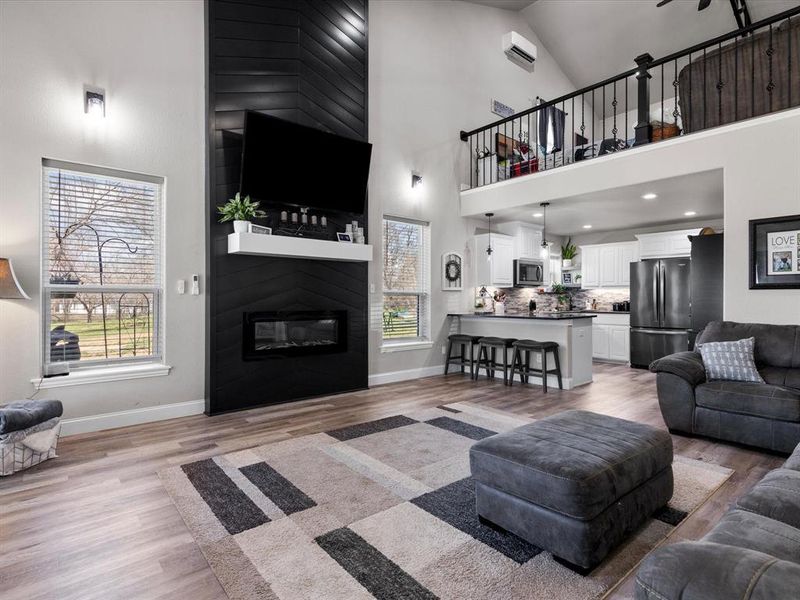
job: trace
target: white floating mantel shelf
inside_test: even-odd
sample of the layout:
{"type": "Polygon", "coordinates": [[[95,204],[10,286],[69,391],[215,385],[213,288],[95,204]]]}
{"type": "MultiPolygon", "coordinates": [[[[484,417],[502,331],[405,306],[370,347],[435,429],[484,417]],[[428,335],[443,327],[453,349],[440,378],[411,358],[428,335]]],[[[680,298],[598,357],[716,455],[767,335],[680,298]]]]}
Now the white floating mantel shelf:
{"type": "Polygon", "coordinates": [[[372,261],[373,249],[372,245],[350,243],[295,237],[249,233],[233,233],[228,235],[228,254],[258,255],[354,262],[367,262],[372,261]]]}

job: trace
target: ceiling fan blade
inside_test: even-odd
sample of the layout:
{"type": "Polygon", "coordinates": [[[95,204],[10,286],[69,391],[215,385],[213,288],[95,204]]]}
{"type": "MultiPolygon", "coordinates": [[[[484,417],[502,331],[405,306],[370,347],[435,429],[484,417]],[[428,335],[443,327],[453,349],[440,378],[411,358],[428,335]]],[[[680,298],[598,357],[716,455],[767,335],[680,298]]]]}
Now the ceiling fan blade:
{"type": "Polygon", "coordinates": [[[698,11],[701,11],[709,7],[711,3],[711,0],[700,0],[698,6],[698,11]]]}
{"type": "Polygon", "coordinates": [[[661,0],[657,5],[657,7],[661,7],[667,4],[673,0],[661,0]]]}

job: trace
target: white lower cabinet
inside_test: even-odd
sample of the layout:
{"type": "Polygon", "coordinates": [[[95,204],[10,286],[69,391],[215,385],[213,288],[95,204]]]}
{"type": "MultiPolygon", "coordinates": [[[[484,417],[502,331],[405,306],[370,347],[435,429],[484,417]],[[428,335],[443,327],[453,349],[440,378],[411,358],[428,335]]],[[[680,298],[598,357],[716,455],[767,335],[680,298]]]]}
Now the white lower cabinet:
{"type": "Polygon", "coordinates": [[[592,329],[593,347],[593,358],[611,361],[628,362],[630,358],[630,331],[628,314],[598,314],[594,320],[592,329]]]}

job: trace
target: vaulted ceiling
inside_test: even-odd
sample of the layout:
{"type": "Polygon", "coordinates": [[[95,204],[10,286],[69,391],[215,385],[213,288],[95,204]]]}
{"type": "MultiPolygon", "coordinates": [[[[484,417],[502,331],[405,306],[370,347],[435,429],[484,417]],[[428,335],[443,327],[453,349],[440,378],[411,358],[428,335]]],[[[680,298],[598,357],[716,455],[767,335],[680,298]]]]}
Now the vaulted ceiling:
{"type": "MultiPolygon", "coordinates": [[[[729,0],[713,0],[708,8],[701,12],[697,11],[697,0],[676,0],[660,8],[656,6],[659,0],[537,0],[521,10],[520,15],[526,20],[564,72],[577,88],[582,88],[634,67],[634,57],[648,51],[655,59],[737,29],[729,0]]],[[[800,0],[747,0],[753,22],[800,5],[800,0]]]]}

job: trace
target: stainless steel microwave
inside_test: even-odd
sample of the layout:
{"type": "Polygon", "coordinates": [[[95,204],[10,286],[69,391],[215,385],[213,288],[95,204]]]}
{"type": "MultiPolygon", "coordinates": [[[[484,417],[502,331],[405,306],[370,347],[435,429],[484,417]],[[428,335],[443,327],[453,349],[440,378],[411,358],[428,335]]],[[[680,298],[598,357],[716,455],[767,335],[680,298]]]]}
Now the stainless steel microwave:
{"type": "Polygon", "coordinates": [[[514,261],[514,287],[531,287],[542,286],[544,282],[544,264],[542,260],[528,259],[519,259],[514,261]]]}

